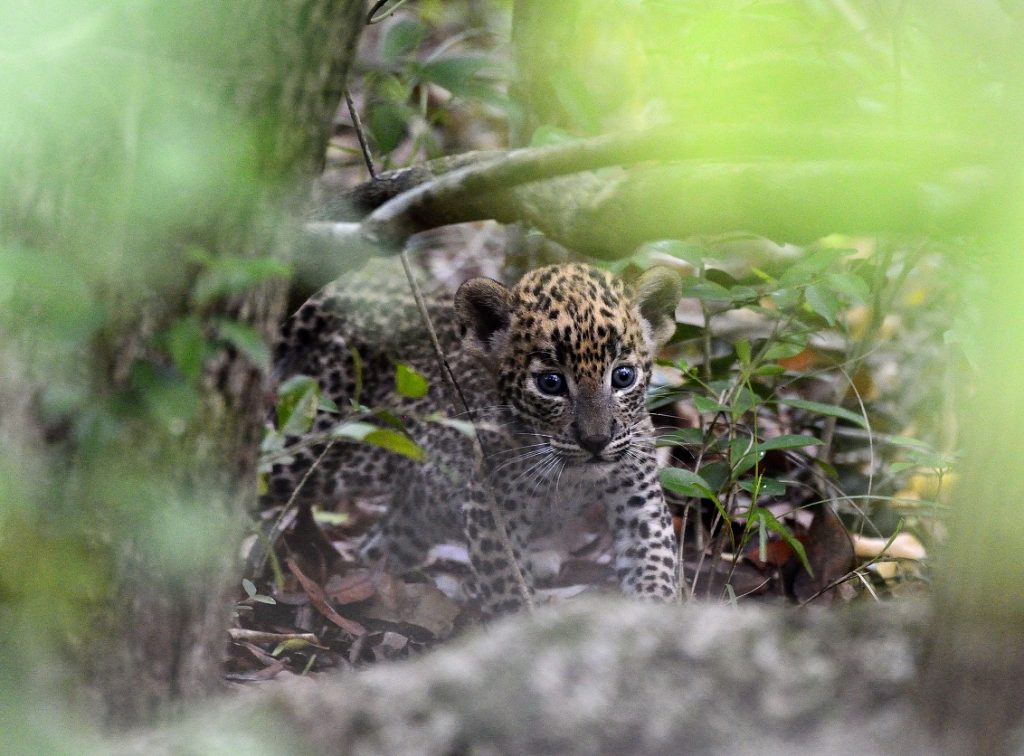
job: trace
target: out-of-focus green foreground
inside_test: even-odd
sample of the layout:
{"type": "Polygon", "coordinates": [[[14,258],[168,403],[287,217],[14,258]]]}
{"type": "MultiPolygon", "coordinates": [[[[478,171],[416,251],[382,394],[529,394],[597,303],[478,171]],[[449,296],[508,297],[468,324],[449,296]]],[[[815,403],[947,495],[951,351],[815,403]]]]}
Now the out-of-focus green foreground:
{"type": "Polygon", "coordinates": [[[269,355],[270,322],[280,317],[287,265],[278,261],[294,210],[322,156],[363,8],[349,0],[195,1],[60,0],[42,4],[17,0],[4,4],[0,49],[5,74],[0,80],[0,407],[0,748],[9,753],[87,752],[100,724],[98,701],[117,699],[122,722],[138,721],[189,685],[200,691],[219,676],[216,661],[231,608],[228,593],[238,580],[232,565],[256,488],[254,466],[269,355]],[[81,669],[90,670],[91,686],[82,685],[81,669]]]}
{"type": "Polygon", "coordinates": [[[981,320],[976,334],[979,374],[974,378],[973,395],[962,414],[965,456],[955,491],[955,506],[949,528],[949,547],[942,569],[944,590],[957,602],[964,602],[979,619],[1010,620],[1018,626],[1018,644],[1024,634],[1024,559],[1020,558],[1024,544],[1024,494],[1020,491],[1024,473],[1024,256],[1024,208],[1019,190],[1007,198],[1004,228],[995,228],[979,254],[983,255],[988,291],[980,306],[981,320]]]}
{"type": "MultiPolygon", "coordinates": [[[[96,615],[133,597],[111,595],[124,542],[186,583],[217,562],[237,523],[226,522],[220,502],[234,493],[196,480],[218,480],[216,450],[189,448],[189,430],[203,425],[211,392],[202,379],[203,360],[228,345],[265,367],[268,359],[261,335],[214,311],[214,303],[282,276],[282,265],[257,256],[219,255],[225,237],[239,248],[270,249],[281,233],[313,136],[281,122],[281,109],[250,107],[263,97],[262,61],[288,59],[276,33],[300,4],[280,2],[180,3],[64,0],[7,3],[0,28],[0,450],[0,748],[26,753],[83,752],[101,745],[98,724],[90,718],[65,659],[96,641],[96,615]],[[199,468],[190,485],[182,485],[181,468],[199,468]]],[[[1004,175],[1007,189],[973,234],[989,285],[976,338],[979,373],[965,377],[974,398],[961,417],[965,447],[938,590],[946,610],[983,626],[998,623],[1007,644],[1024,647],[1024,519],[1019,490],[1024,474],[1024,210],[1022,206],[1020,26],[996,1],[909,3],[906,18],[837,15],[836,7],[858,10],[859,3],[629,2],[625,0],[543,0],[520,7],[550,7],[575,24],[550,25],[551,36],[518,42],[548,74],[546,89],[526,93],[541,121],[568,123],[575,133],[601,133],[664,122],[789,127],[897,128],[908,135],[906,171],[942,205],[951,187],[929,183],[935,165],[914,154],[913,136],[951,131],[993,159],[980,168],[1004,175]]],[[[726,159],[758,161],[758,154],[732,148],[726,159]]],[[[825,217],[835,209],[822,202],[804,210],[825,217]]],[[[892,227],[903,228],[900,207],[891,207],[892,227]]],[[[279,105],[290,93],[282,90],[266,97],[279,105]]],[[[870,187],[851,187],[851,194],[870,197],[870,187]]]]}

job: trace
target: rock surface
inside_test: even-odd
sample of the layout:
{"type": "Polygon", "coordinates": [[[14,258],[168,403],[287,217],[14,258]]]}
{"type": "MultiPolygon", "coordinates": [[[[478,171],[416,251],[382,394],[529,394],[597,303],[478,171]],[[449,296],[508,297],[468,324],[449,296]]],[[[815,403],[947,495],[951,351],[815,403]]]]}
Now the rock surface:
{"type": "Polygon", "coordinates": [[[549,753],[707,754],[826,753],[916,753],[925,750],[909,693],[916,679],[915,650],[924,612],[886,605],[844,612],[758,607],[656,607],[607,598],[583,601],[500,622],[422,658],[332,677],[298,678],[247,691],[182,725],[139,736],[127,745],[127,751],[141,753],[210,752],[227,744],[255,753],[305,752],[358,754],[549,753]]]}

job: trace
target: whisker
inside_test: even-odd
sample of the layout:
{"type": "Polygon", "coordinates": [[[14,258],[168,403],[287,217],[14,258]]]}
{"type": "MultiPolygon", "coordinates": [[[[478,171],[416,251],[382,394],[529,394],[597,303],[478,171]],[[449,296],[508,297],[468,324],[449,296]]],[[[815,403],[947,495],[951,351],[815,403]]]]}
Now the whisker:
{"type": "Polygon", "coordinates": [[[562,474],[566,468],[567,464],[565,460],[560,460],[560,466],[555,480],[554,487],[554,495],[557,496],[558,494],[558,489],[560,481],[562,474]]]}
{"type": "Polygon", "coordinates": [[[551,453],[549,449],[545,448],[541,448],[530,451],[513,458],[504,461],[490,471],[490,476],[510,466],[523,461],[545,455],[551,453]]]}
{"type": "Polygon", "coordinates": [[[547,474],[558,464],[560,460],[556,455],[552,454],[552,457],[538,470],[533,487],[532,487],[529,498],[535,498],[539,484],[545,480],[551,481],[547,474]]]}
{"type": "MultiPolygon", "coordinates": [[[[518,481],[524,477],[532,474],[536,470],[541,467],[547,462],[548,458],[547,456],[540,456],[540,459],[529,466],[507,484],[510,488],[515,485],[518,481]]],[[[554,452],[548,452],[553,456],[554,456],[554,452]]]]}
{"type": "Polygon", "coordinates": [[[548,446],[548,442],[541,442],[536,444],[531,444],[503,449],[497,451],[489,454],[488,458],[492,458],[504,455],[516,453],[526,450],[547,446],[548,446]]]}
{"type": "Polygon", "coordinates": [[[454,414],[447,416],[451,419],[457,419],[475,414],[478,415],[488,412],[495,411],[510,410],[514,409],[514,406],[510,404],[497,404],[480,407],[476,407],[454,414]]]}

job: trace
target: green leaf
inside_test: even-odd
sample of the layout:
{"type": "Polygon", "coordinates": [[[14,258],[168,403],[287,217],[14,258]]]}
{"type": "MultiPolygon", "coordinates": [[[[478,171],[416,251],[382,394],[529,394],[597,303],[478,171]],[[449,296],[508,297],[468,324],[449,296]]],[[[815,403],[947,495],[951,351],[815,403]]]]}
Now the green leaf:
{"type": "MultiPolygon", "coordinates": [[[[699,474],[680,468],[665,468],[659,471],[660,480],[665,489],[681,495],[710,500],[715,506],[726,526],[732,543],[731,519],[728,512],[713,491],[708,481],[699,474]]],[[[707,466],[704,471],[712,466],[707,466]]]]}
{"type": "Polygon", "coordinates": [[[809,563],[803,544],[796,539],[788,528],[778,521],[770,511],[761,507],[753,507],[750,512],[750,517],[778,535],[790,546],[797,555],[808,574],[813,577],[814,573],[809,563]]]}
{"type": "Polygon", "coordinates": [[[807,284],[820,277],[826,270],[834,265],[839,259],[852,253],[852,250],[825,249],[813,253],[795,263],[780,276],[779,285],[784,288],[800,286],[807,284]]]}
{"type": "Polygon", "coordinates": [[[438,413],[432,413],[424,418],[425,420],[439,424],[456,430],[465,436],[472,439],[476,434],[476,427],[472,422],[461,420],[452,419],[438,413]]]}
{"type": "Polygon", "coordinates": [[[184,424],[189,422],[196,416],[201,399],[197,388],[182,377],[169,371],[159,369],[149,362],[138,362],[132,367],[131,378],[133,388],[139,392],[142,402],[151,416],[174,434],[184,431],[184,424]]]}
{"type": "Polygon", "coordinates": [[[297,651],[312,646],[317,645],[302,638],[288,638],[278,643],[271,652],[271,656],[277,658],[283,653],[297,651]]]}
{"type": "Polygon", "coordinates": [[[250,597],[256,602],[272,605],[276,605],[277,604],[276,600],[272,597],[266,595],[258,594],[250,597]]]}
{"type": "Polygon", "coordinates": [[[362,441],[371,433],[378,430],[378,427],[370,423],[354,421],[339,424],[330,431],[330,436],[338,438],[344,438],[358,441],[362,441]]]}
{"type": "Polygon", "coordinates": [[[737,482],[740,488],[753,494],[756,488],[758,496],[780,496],[785,494],[786,488],[784,483],[775,479],[764,477],[763,476],[758,479],[749,479],[737,482]]]}
{"type": "Polygon", "coordinates": [[[404,17],[391,24],[381,40],[380,55],[382,60],[386,63],[394,63],[402,56],[418,48],[426,36],[427,32],[426,26],[416,19],[408,17],[404,17]]]}
{"type": "Polygon", "coordinates": [[[775,291],[770,295],[772,300],[780,311],[784,312],[790,310],[798,305],[800,298],[799,289],[793,288],[785,288],[775,291]]]}
{"type": "Polygon", "coordinates": [[[6,336],[24,330],[34,334],[33,339],[41,337],[68,345],[81,343],[107,322],[100,296],[90,288],[88,275],[79,268],[81,263],[75,255],[58,256],[25,249],[8,249],[0,246],[0,321],[3,325],[1,335],[6,336]]]}
{"type": "Polygon", "coordinates": [[[166,344],[169,355],[182,374],[189,380],[193,382],[198,380],[202,372],[203,365],[206,359],[212,353],[212,348],[208,341],[198,318],[191,316],[177,321],[166,333],[166,344]]]}
{"type": "Polygon", "coordinates": [[[290,276],[291,271],[288,265],[271,258],[252,258],[228,255],[213,256],[199,248],[192,248],[189,253],[191,258],[204,264],[205,268],[197,278],[193,291],[193,295],[197,305],[202,308],[223,297],[246,291],[266,280],[290,276]]]}
{"type": "Polygon", "coordinates": [[[764,453],[756,444],[752,444],[750,437],[742,438],[735,439],[729,443],[729,457],[732,464],[731,476],[734,481],[750,469],[764,457],[764,453]]]}
{"type": "Polygon", "coordinates": [[[749,411],[763,404],[764,400],[755,392],[746,387],[742,387],[736,393],[731,406],[730,410],[732,417],[737,418],[749,411]]]}
{"type": "MultiPolygon", "coordinates": [[[[267,455],[273,453],[282,451],[284,448],[284,435],[274,429],[266,428],[259,448],[261,455],[267,455]]],[[[263,461],[259,470],[263,472],[263,461]]],[[[266,471],[269,471],[269,466],[266,471]]]]}
{"type": "Polygon", "coordinates": [[[803,448],[808,446],[819,445],[823,443],[820,439],[804,435],[792,434],[790,435],[782,435],[759,442],[758,446],[762,451],[775,450],[781,450],[803,448]]]}
{"type": "Polygon", "coordinates": [[[776,401],[777,404],[786,405],[795,408],[808,410],[822,415],[831,416],[847,420],[864,429],[868,429],[868,425],[864,417],[851,411],[841,407],[807,400],[785,398],[776,401]]]}
{"type": "Polygon", "coordinates": [[[396,367],[395,379],[397,392],[402,396],[409,398],[419,398],[426,395],[429,387],[429,383],[425,376],[407,364],[402,363],[398,363],[396,367]]]}
{"type": "Polygon", "coordinates": [[[444,57],[430,62],[422,66],[419,71],[421,77],[442,87],[455,96],[474,96],[478,90],[473,86],[479,72],[490,64],[488,57],[477,55],[461,55],[444,57]]]}
{"type": "Polygon", "coordinates": [[[426,459],[426,455],[423,449],[403,433],[388,429],[376,429],[364,436],[363,441],[370,444],[383,448],[417,461],[422,461],[426,459]]]}
{"type": "Polygon", "coordinates": [[[218,334],[222,340],[228,343],[249,359],[255,366],[265,372],[269,372],[271,364],[271,352],[262,335],[252,327],[236,321],[225,319],[219,319],[214,321],[218,334]]]}
{"type": "Polygon", "coordinates": [[[311,377],[303,375],[295,375],[279,385],[276,411],[277,427],[283,435],[302,435],[311,428],[319,401],[319,386],[316,380],[311,377]]]}
{"type": "Polygon", "coordinates": [[[749,341],[745,340],[739,340],[734,346],[737,355],[742,365],[749,365],[751,360],[751,347],[749,341]]]}
{"type": "Polygon", "coordinates": [[[723,460],[719,460],[707,464],[701,467],[698,472],[703,479],[707,481],[712,490],[716,491],[720,491],[727,485],[730,480],[730,467],[727,461],[723,460]]]}
{"type": "Polygon", "coordinates": [[[833,292],[824,286],[814,284],[806,286],[805,295],[808,306],[831,325],[835,325],[836,319],[841,307],[840,303],[833,292]]]}
{"type": "Polygon", "coordinates": [[[401,103],[387,100],[374,103],[368,109],[366,120],[366,125],[374,144],[379,152],[385,155],[389,154],[400,144],[406,133],[406,126],[412,115],[412,111],[401,103]]]}
{"type": "Polygon", "coordinates": [[[803,352],[806,348],[806,339],[798,335],[795,335],[789,339],[772,344],[765,350],[764,357],[768,361],[791,358],[803,352]]]}
{"type": "Polygon", "coordinates": [[[704,434],[702,430],[698,428],[681,428],[673,431],[657,438],[655,446],[662,447],[687,446],[702,446],[704,442],[704,434]]]}
{"type": "Polygon", "coordinates": [[[814,463],[830,480],[838,482],[839,478],[838,472],[832,464],[820,459],[813,459],[814,463]]]}
{"type": "Polygon", "coordinates": [[[734,587],[731,583],[727,583],[725,587],[728,603],[731,608],[735,608],[738,607],[738,598],[735,591],[734,587]]]}
{"type": "Polygon", "coordinates": [[[890,473],[895,474],[911,469],[915,469],[921,466],[915,462],[896,462],[889,464],[890,473]]]}
{"type": "Polygon", "coordinates": [[[392,412],[386,409],[378,409],[373,412],[374,417],[386,425],[391,427],[399,431],[404,432],[405,426],[404,422],[392,412]]]}
{"type": "Polygon", "coordinates": [[[729,412],[729,408],[717,401],[703,396],[696,395],[692,397],[692,401],[698,412],[706,413],[729,412]]]}
{"type": "Polygon", "coordinates": [[[672,403],[686,398],[686,392],[676,387],[660,386],[649,390],[646,399],[646,405],[649,410],[654,410],[672,403]]]}
{"type": "Polygon", "coordinates": [[[844,295],[849,299],[855,302],[861,303],[867,300],[870,295],[870,287],[864,279],[853,273],[845,272],[829,274],[826,278],[828,284],[832,290],[844,295]]]}
{"type": "Polygon", "coordinates": [[[736,304],[757,300],[760,296],[758,291],[750,286],[742,285],[736,285],[729,288],[730,299],[736,304]]]}
{"type": "Polygon", "coordinates": [[[253,582],[247,578],[243,578],[241,582],[243,588],[249,598],[253,598],[257,594],[257,590],[253,582]]]}
{"type": "Polygon", "coordinates": [[[351,518],[349,514],[345,512],[325,511],[315,507],[312,510],[314,520],[317,524],[329,526],[334,526],[343,525],[350,522],[351,518]]]}
{"type": "Polygon", "coordinates": [[[683,289],[683,297],[688,298],[695,298],[701,301],[722,302],[731,301],[732,297],[728,289],[721,285],[710,281],[699,279],[695,279],[684,284],[683,289]]]}
{"type": "Polygon", "coordinates": [[[779,364],[769,363],[760,366],[753,371],[752,371],[751,375],[756,376],[764,376],[771,377],[780,375],[785,373],[785,368],[779,364]]]}
{"type": "Polygon", "coordinates": [[[668,490],[681,495],[697,498],[702,498],[717,501],[715,494],[706,480],[696,473],[680,468],[671,467],[660,470],[659,474],[662,485],[668,490]]]}

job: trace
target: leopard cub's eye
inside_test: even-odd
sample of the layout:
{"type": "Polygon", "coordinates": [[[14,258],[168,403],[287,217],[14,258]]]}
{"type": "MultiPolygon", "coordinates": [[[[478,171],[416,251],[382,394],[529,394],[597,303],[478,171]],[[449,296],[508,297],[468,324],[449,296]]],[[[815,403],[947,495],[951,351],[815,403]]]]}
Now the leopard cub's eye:
{"type": "Polygon", "coordinates": [[[621,365],[614,369],[611,376],[611,383],[614,388],[623,389],[630,387],[636,382],[637,372],[633,366],[621,365]]]}
{"type": "Polygon", "coordinates": [[[550,395],[561,395],[566,393],[567,388],[565,379],[560,373],[554,372],[546,372],[535,375],[535,378],[537,387],[542,393],[550,395]]]}

